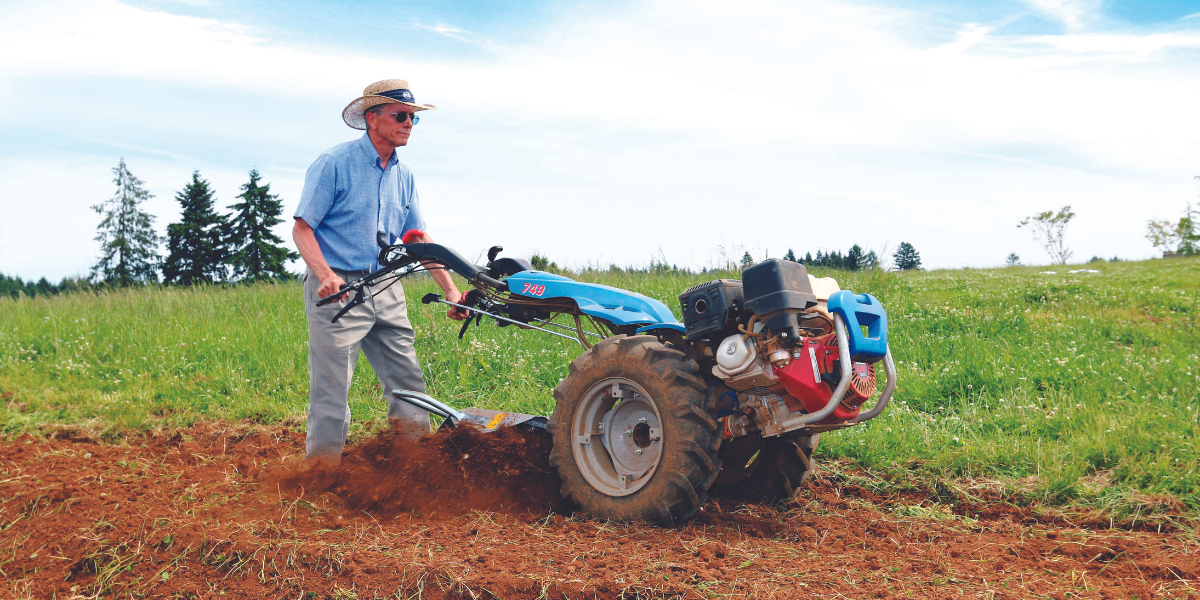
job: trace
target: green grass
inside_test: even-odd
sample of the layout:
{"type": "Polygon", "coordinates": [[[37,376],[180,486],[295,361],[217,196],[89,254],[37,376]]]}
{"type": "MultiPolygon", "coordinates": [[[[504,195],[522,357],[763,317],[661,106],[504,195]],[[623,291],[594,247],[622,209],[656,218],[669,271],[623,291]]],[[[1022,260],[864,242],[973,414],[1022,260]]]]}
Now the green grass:
{"type": "MultiPolygon", "coordinates": [[[[1105,507],[1129,507],[1153,495],[1178,497],[1193,511],[1200,510],[1200,454],[1197,449],[1200,375],[1200,261],[1193,259],[1103,264],[1099,275],[1037,274],[1043,267],[922,273],[815,273],[836,276],[844,288],[877,295],[889,310],[890,343],[901,374],[894,404],[882,417],[861,427],[824,435],[818,452],[824,457],[845,457],[876,470],[915,470],[939,477],[1000,481],[1030,497],[1105,507]]],[[[227,288],[150,289],[0,301],[0,427],[9,434],[60,425],[79,426],[102,432],[183,425],[208,418],[277,422],[305,414],[307,399],[306,328],[298,283],[227,288]]],[[[452,403],[548,415],[552,408],[551,391],[580,350],[577,344],[533,332],[486,325],[457,340],[458,325],[418,299],[434,287],[429,280],[415,279],[405,288],[431,393],[452,403]]],[[[660,299],[673,308],[680,290],[716,276],[675,273],[584,272],[578,278],[627,288],[660,299]]],[[[356,432],[378,425],[386,414],[375,377],[362,359],[350,394],[356,432]]]]}

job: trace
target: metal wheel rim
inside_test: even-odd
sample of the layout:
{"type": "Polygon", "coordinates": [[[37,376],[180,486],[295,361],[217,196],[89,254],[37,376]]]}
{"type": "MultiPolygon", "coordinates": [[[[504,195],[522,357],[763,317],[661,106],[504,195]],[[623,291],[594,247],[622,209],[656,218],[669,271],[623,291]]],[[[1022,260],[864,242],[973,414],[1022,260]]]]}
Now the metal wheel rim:
{"type": "Polygon", "coordinates": [[[575,411],[572,424],[573,439],[572,448],[575,461],[586,481],[595,489],[609,496],[626,496],[639,490],[649,482],[662,459],[662,420],[656,402],[640,385],[623,378],[608,378],[597,383],[587,390],[575,411]]]}

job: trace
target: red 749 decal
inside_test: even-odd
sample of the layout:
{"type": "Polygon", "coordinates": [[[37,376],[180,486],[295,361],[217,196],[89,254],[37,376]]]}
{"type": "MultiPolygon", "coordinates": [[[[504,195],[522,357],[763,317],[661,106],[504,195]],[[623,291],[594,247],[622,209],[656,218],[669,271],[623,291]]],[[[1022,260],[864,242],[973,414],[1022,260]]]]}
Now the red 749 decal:
{"type": "Polygon", "coordinates": [[[523,294],[526,294],[540,296],[544,294],[545,290],[545,286],[530,283],[526,283],[522,291],[523,294]]]}

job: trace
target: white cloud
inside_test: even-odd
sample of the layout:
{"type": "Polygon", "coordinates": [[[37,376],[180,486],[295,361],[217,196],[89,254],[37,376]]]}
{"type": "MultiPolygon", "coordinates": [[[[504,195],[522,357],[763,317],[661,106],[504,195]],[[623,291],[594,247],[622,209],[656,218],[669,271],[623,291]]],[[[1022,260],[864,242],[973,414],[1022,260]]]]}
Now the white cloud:
{"type": "Polygon", "coordinates": [[[983,41],[987,35],[994,28],[974,23],[967,23],[958,31],[952,44],[948,44],[945,48],[954,50],[960,52],[983,41]]]}
{"type": "MultiPolygon", "coordinates": [[[[433,61],[291,45],[233,23],[140,10],[110,0],[66,6],[50,3],[6,14],[0,27],[0,90],[17,81],[21,90],[0,96],[8,126],[43,102],[33,87],[48,80],[103,77],[241,95],[246,103],[196,108],[193,133],[148,100],[142,118],[164,128],[160,139],[166,190],[198,164],[189,137],[201,132],[236,148],[262,143],[292,206],[305,163],[270,155],[270,137],[281,150],[314,152],[353,136],[335,116],[368,82],[387,77],[406,77],[420,98],[438,105],[407,153],[440,238],[470,254],[497,242],[523,254],[537,249],[568,261],[642,262],[660,246],[671,260],[704,262],[720,239],[773,252],[905,241],[914,243],[930,265],[995,264],[1014,249],[1029,261],[1038,251],[1013,225],[1031,212],[1073,203],[1079,215],[1077,254],[1148,256],[1139,226],[1146,218],[1168,216],[1195,194],[1190,178],[1200,166],[1195,63],[1176,56],[1200,46],[1197,33],[1004,36],[987,24],[965,24],[942,44],[919,44],[905,35],[923,21],[915,13],[838,3],[751,2],[732,11],[727,3],[661,1],[562,17],[542,38],[493,48],[488,62],[433,61]],[[262,113],[262,99],[282,92],[324,122],[262,113]],[[652,224],[652,236],[632,235],[652,224]]],[[[1042,3],[1066,22],[1085,23],[1089,4],[1042,3]]],[[[239,176],[249,165],[233,167],[208,156],[211,168],[239,176]]],[[[10,196],[13,183],[0,178],[0,197],[10,196]]],[[[446,35],[467,35],[454,26],[440,25],[446,35]]]]}
{"type": "Polygon", "coordinates": [[[0,73],[10,77],[85,75],[119,76],[207,87],[235,87],[263,92],[278,91],[285,82],[287,90],[313,93],[326,89],[310,77],[302,77],[310,68],[322,72],[334,72],[333,67],[342,62],[339,58],[288,49],[253,37],[239,24],[137,9],[112,0],[58,4],[51,2],[29,6],[5,19],[0,29],[0,73]]]}
{"type": "Polygon", "coordinates": [[[1192,50],[1200,48],[1200,36],[1195,33],[1159,33],[1138,35],[1126,34],[1079,34],[1068,36],[1039,36],[1033,39],[1046,47],[1053,48],[1079,60],[1114,60],[1129,64],[1139,63],[1151,60],[1164,53],[1177,50],[1192,50]]]}
{"type": "Polygon", "coordinates": [[[470,41],[468,36],[470,32],[451,26],[441,24],[434,26],[420,24],[416,24],[417,28],[436,33],[457,40],[466,42],[470,41]]]}
{"type": "Polygon", "coordinates": [[[1070,31],[1078,31],[1083,29],[1100,5],[1099,0],[1025,0],[1025,2],[1042,14],[1059,21],[1070,31]]]}

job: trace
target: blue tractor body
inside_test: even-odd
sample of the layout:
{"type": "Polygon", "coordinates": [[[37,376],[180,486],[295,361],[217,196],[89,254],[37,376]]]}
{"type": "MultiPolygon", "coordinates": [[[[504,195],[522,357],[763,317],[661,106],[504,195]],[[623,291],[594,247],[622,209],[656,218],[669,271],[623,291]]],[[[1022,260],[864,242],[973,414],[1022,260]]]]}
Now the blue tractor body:
{"type": "Polygon", "coordinates": [[[513,274],[506,279],[509,292],[515,295],[544,300],[566,298],[574,301],[581,313],[603,319],[619,326],[639,326],[638,333],[660,328],[672,329],[682,332],[684,329],[667,306],[661,302],[638,293],[600,284],[579,282],[563,276],[536,270],[528,270],[513,274]]]}

